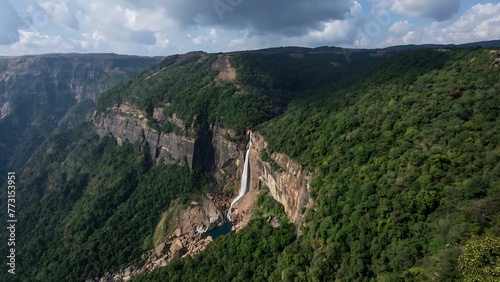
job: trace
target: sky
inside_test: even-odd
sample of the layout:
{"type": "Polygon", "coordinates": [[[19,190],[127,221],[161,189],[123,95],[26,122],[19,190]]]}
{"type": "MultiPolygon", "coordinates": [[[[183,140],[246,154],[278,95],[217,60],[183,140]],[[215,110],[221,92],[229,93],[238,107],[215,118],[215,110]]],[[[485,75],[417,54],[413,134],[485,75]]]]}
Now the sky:
{"type": "Polygon", "coordinates": [[[0,56],[52,53],[113,53],[152,56],[177,54],[191,51],[222,52],[284,46],[302,46],[306,47],[335,46],[350,48],[377,48],[403,44],[460,43],[500,39],[500,1],[444,0],[139,0],[0,0],[0,56]]]}

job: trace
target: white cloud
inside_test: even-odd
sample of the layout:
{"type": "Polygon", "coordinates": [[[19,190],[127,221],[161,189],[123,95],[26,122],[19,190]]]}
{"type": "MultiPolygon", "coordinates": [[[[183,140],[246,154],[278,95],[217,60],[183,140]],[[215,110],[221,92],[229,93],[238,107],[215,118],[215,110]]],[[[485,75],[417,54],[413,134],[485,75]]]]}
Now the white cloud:
{"type": "MultiPolygon", "coordinates": [[[[240,50],[292,45],[315,47],[320,45],[353,46],[368,48],[373,47],[383,41],[382,46],[412,43],[457,43],[500,38],[500,24],[498,3],[482,4],[472,7],[455,21],[441,21],[423,26],[422,21],[409,19],[409,17],[425,17],[439,20],[449,17],[455,12],[460,0],[343,0],[313,0],[309,2],[278,0],[261,4],[251,1],[237,1],[217,0],[226,3],[240,3],[224,13],[224,18],[220,19],[211,1],[193,5],[194,1],[160,0],[147,1],[125,0],[31,0],[34,4],[25,3],[24,9],[17,6],[22,0],[14,3],[23,13],[21,18],[15,17],[16,11],[6,14],[4,9],[0,10],[0,44],[7,44],[6,48],[0,47],[0,54],[55,52],[47,46],[59,42],[61,49],[72,46],[71,52],[117,52],[135,54],[161,55],[202,49],[209,52],[240,50]],[[372,12],[368,14],[362,13],[367,1],[372,2],[372,12]],[[30,31],[23,35],[23,41],[16,45],[11,44],[21,40],[20,36],[16,36],[17,30],[30,31]],[[46,16],[41,21],[30,23],[41,13],[46,16]],[[8,33],[10,38],[1,38],[8,33]]],[[[8,0],[0,0],[0,8],[12,8],[8,0]]]]}
{"type": "Polygon", "coordinates": [[[128,6],[122,1],[107,1],[87,0],[89,1],[78,0],[78,9],[77,16],[82,25],[90,26],[93,28],[102,27],[106,27],[109,29],[119,29],[123,31],[145,31],[154,32],[171,27],[171,21],[164,16],[163,8],[151,9],[142,8],[136,9],[128,6]]]}
{"type": "Polygon", "coordinates": [[[331,20],[323,23],[323,28],[319,30],[311,30],[308,34],[303,36],[284,39],[280,41],[285,44],[296,45],[302,45],[315,46],[319,44],[323,45],[328,44],[334,45],[343,44],[352,44],[356,41],[356,37],[361,26],[365,19],[361,4],[355,1],[349,12],[345,14],[346,18],[342,20],[331,20]]]}
{"type": "Polygon", "coordinates": [[[93,49],[99,47],[100,44],[106,40],[106,36],[101,32],[97,30],[96,30],[92,32],[83,33],[82,35],[84,39],[80,41],[80,42],[82,49],[88,50],[93,49]]]}
{"type": "Polygon", "coordinates": [[[87,1],[78,1],[79,5],[79,11],[77,12],[77,16],[83,29],[88,32],[89,30],[102,29],[105,27],[117,27],[121,24],[120,29],[123,30],[123,26],[127,21],[125,14],[125,9],[119,5],[113,4],[109,2],[105,1],[99,2],[91,0],[87,1]]]}
{"type": "Polygon", "coordinates": [[[39,2],[39,6],[57,23],[74,29],[79,29],[79,22],[77,18],[75,12],[71,11],[66,2],[62,1],[48,0],[50,1],[43,1],[39,2]]]}
{"type": "Polygon", "coordinates": [[[32,44],[45,49],[46,47],[54,48],[54,50],[63,50],[68,49],[73,47],[73,46],[65,42],[61,36],[55,36],[43,35],[37,32],[25,31],[21,30],[21,36],[20,45],[27,45],[32,44]]]}
{"type": "MultiPolygon", "coordinates": [[[[155,45],[157,40],[155,33],[163,33],[168,30],[171,23],[163,14],[162,8],[154,9],[149,9],[145,8],[135,9],[124,1],[102,1],[90,0],[86,1],[78,0],[80,10],[76,13],[82,27],[83,34],[88,33],[92,33],[97,29],[108,41],[119,42],[125,42],[132,44],[155,45]]],[[[86,44],[92,46],[95,44],[86,44]]]]}
{"type": "Polygon", "coordinates": [[[357,28],[348,21],[333,20],[335,21],[326,22],[324,30],[320,31],[314,31],[310,33],[308,37],[312,41],[318,42],[318,43],[322,42],[326,43],[327,42],[344,42],[342,43],[352,42],[353,38],[352,34],[356,32],[357,28]]]}
{"type": "Polygon", "coordinates": [[[393,5],[392,3],[391,9],[396,12],[408,16],[412,17],[416,17],[431,18],[440,21],[446,20],[450,18],[458,11],[460,4],[460,0],[393,0],[393,5]]]}
{"type": "Polygon", "coordinates": [[[456,44],[496,39],[500,38],[500,3],[494,4],[490,3],[484,4],[476,4],[468,10],[460,17],[455,21],[450,23],[442,22],[435,22],[427,26],[421,27],[416,27],[398,38],[392,37],[387,38],[381,45],[384,46],[399,44],[415,44],[436,43],[445,44],[454,43],[456,44]]]}
{"type": "Polygon", "coordinates": [[[209,34],[211,38],[216,39],[217,39],[217,31],[213,28],[211,28],[209,34]]]}
{"type": "Polygon", "coordinates": [[[402,21],[398,21],[391,25],[389,29],[390,32],[394,34],[402,34],[408,32],[412,26],[413,25],[406,20],[402,21]]]}
{"type": "Polygon", "coordinates": [[[231,39],[228,45],[228,47],[232,47],[241,46],[245,44],[246,43],[246,39],[244,38],[238,38],[234,39],[231,39]]]}
{"type": "Polygon", "coordinates": [[[156,31],[168,28],[176,25],[166,17],[165,17],[163,8],[153,9],[143,9],[133,10],[127,8],[122,11],[125,19],[125,26],[130,29],[136,31],[156,31]]]}
{"type": "Polygon", "coordinates": [[[21,55],[31,53],[33,49],[38,51],[35,53],[64,53],[71,52],[75,50],[75,45],[67,41],[60,36],[53,36],[45,35],[35,31],[20,30],[19,33],[20,34],[19,41],[9,46],[5,46],[0,48],[0,52],[7,55],[21,55]]]}
{"type": "Polygon", "coordinates": [[[188,34],[188,37],[192,38],[192,42],[197,45],[202,45],[206,46],[210,45],[215,44],[218,42],[218,37],[216,29],[212,28],[208,31],[208,34],[206,35],[199,35],[194,37],[190,34],[188,34]]]}
{"type": "MultiPolygon", "coordinates": [[[[496,39],[500,38],[500,3],[492,4],[491,2],[486,4],[478,4],[472,7],[467,11],[456,21],[450,26],[443,28],[442,34],[438,40],[443,40],[450,39],[456,42],[460,41],[463,42],[473,40],[486,40],[496,38],[496,39]]],[[[431,32],[435,33],[439,26],[435,26],[437,27],[431,28],[431,32]]]]}
{"type": "Polygon", "coordinates": [[[372,4],[372,13],[376,13],[383,10],[387,10],[389,6],[393,3],[394,0],[369,0],[372,4]]]}
{"type": "Polygon", "coordinates": [[[197,36],[193,38],[192,41],[194,44],[198,45],[207,44],[204,41],[203,37],[201,36],[197,36]]]}
{"type": "Polygon", "coordinates": [[[161,48],[165,48],[169,46],[170,45],[170,41],[167,36],[169,35],[166,33],[156,32],[155,34],[156,42],[156,46],[161,48]]]}

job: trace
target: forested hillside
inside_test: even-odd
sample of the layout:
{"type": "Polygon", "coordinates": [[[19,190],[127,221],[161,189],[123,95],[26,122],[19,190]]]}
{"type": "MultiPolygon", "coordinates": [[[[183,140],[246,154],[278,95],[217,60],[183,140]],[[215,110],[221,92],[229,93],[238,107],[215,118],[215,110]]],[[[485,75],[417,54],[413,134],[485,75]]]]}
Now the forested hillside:
{"type": "MultiPolygon", "coordinates": [[[[498,122],[500,110],[500,68],[493,62],[498,61],[498,51],[479,50],[421,50],[397,54],[368,76],[357,79],[351,84],[341,88],[324,88],[310,94],[316,97],[306,104],[297,101],[284,116],[265,124],[261,128],[274,150],[285,152],[316,171],[311,193],[315,199],[314,207],[308,210],[302,244],[315,250],[301,265],[283,268],[284,273],[292,272],[298,277],[305,274],[310,279],[327,280],[331,277],[350,280],[369,280],[374,277],[385,281],[412,280],[427,281],[431,280],[450,281],[463,278],[457,259],[468,242],[487,236],[500,237],[500,126],[498,122]]],[[[470,281],[493,281],[500,278],[497,258],[482,263],[496,265],[489,273],[491,280],[475,273],[470,281]]],[[[472,270],[462,263],[463,272],[470,275],[472,270]]],[[[491,251],[498,255],[498,245],[491,245],[491,251]]]]}
{"type": "MultiPolygon", "coordinates": [[[[119,83],[125,78],[136,76],[146,69],[158,64],[162,58],[127,56],[112,54],[48,54],[16,57],[0,57],[0,173],[4,174],[8,169],[13,170],[20,168],[37,148],[51,133],[58,125],[71,107],[76,106],[73,110],[73,120],[62,121],[65,127],[75,125],[86,119],[91,117],[95,101],[102,92],[119,83]],[[77,102],[85,102],[77,106],[77,102]]],[[[0,179],[0,185],[4,184],[4,179],[0,179]]]]}
{"type": "MultiPolygon", "coordinates": [[[[58,127],[31,157],[30,161],[19,171],[19,260],[19,276],[2,276],[12,281],[81,281],[142,263],[144,253],[155,248],[158,224],[168,210],[186,208],[193,200],[226,191],[228,176],[223,181],[215,176],[213,163],[197,163],[196,156],[213,154],[201,151],[215,144],[210,141],[215,126],[233,130],[237,136],[224,136],[225,140],[244,150],[247,129],[261,134],[268,144],[266,153],[259,157],[271,163],[276,170],[284,169],[268,157],[274,153],[283,153],[298,161],[304,170],[312,173],[309,204],[303,210],[303,219],[294,225],[287,218],[282,206],[272,198],[266,187],[260,187],[251,219],[245,228],[217,238],[200,254],[175,261],[150,273],[137,276],[134,281],[496,281],[500,278],[500,108],[500,49],[469,49],[365,50],[348,54],[339,48],[294,48],[290,47],[224,54],[192,53],[168,57],[157,66],[103,93],[96,104],[93,121],[73,126],[92,105],[84,105],[69,112],[58,127]],[[194,149],[192,168],[187,168],[185,159],[155,161],[146,134],[159,132],[192,141],[194,149]],[[96,121],[122,106],[135,109],[129,113],[119,112],[116,117],[126,120],[127,130],[140,136],[135,142],[128,142],[124,132],[118,136],[97,134],[96,121]],[[270,218],[281,218],[279,226],[269,224],[270,218]]],[[[109,121],[106,128],[121,128],[109,121]]]]}
{"type": "MultiPolygon", "coordinates": [[[[315,205],[306,211],[306,222],[301,228],[305,234],[281,253],[272,272],[264,273],[270,280],[303,281],[329,281],[337,279],[352,281],[369,281],[374,278],[384,281],[445,281],[465,279],[469,281],[494,281],[500,278],[498,260],[499,246],[495,244],[500,233],[500,159],[499,94],[500,70],[495,62],[499,51],[478,50],[418,50],[396,54],[389,60],[365,74],[339,84],[329,84],[299,93],[284,115],[258,126],[273,150],[286,153],[316,172],[311,190],[315,205]],[[469,260],[482,259],[482,267],[469,260]],[[482,253],[470,254],[474,248],[482,253]]],[[[152,279],[166,276],[175,281],[196,280],[190,261],[183,265],[161,269],[152,279]]],[[[235,280],[259,280],[262,274],[257,270],[235,280]]],[[[237,259],[228,258],[225,263],[229,269],[240,263],[237,259]]],[[[204,269],[204,261],[198,261],[195,269],[204,269]]],[[[219,279],[225,280],[222,271],[219,279]]]]}
{"type": "Polygon", "coordinates": [[[139,144],[126,144],[122,146],[116,146],[116,142],[110,138],[100,138],[93,131],[91,123],[86,123],[68,131],[52,135],[39,149],[21,173],[22,177],[18,183],[17,202],[18,223],[17,228],[17,247],[19,267],[17,279],[37,281],[78,281],[101,274],[105,271],[139,261],[141,254],[150,248],[152,243],[151,239],[158,219],[173,200],[179,201],[179,205],[185,205],[190,197],[186,196],[210,191],[211,184],[204,174],[176,165],[160,165],[152,168],[145,153],[145,148],[139,144]]]}

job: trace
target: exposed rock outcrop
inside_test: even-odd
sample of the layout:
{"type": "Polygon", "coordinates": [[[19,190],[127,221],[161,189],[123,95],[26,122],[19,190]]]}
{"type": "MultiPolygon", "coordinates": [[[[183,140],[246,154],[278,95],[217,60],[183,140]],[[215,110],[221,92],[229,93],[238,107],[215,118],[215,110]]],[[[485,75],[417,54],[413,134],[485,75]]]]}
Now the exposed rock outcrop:
{"type": "Polygon", "coordinates": [[[496,68],[497,67],[500,65],[500,57],[498,57],[494,59],[493,64],[496,68]]]}
{"type": "Polygon", "coordinates": [[[277,170],[268,162],[262,160],[261,155],[263,151],[267,149],[267,144],[260,134],[254,133],[253,135],[254,143],[252,147],[252,157],[250,161],[251,179],[251,186],[256,187],[260,187],[265,186],[269,187],[272,196],[278,201],[283,204],[286,213],[292,222],[297,224],[301,221],[304,209],[309,201],[309,186],[312,179],[312,173],[303,170],[300,164],[284,154],[278,153],[274,153],[269,156],[281,169],[277,170]]]}
{"type": "MultiPolygon", "coordinates": [[[[149,126],[146,113],[126,103],[112,107],[108,112],[94,117],[94,124],[98,134],[102,137],[110,133],[120,145],[126,140],[130,142],[146,141],[150,149],[150,155],[155,162],[163,161],[167,163],[184,162],[190,167],[202,167],[211,172],[218,181],[236,181],[240,177],[239,172],[240,160],[244,153],[239,147],[238,143],[234,141],[237,135],[233,130],[221,128],[217,123],[211,127],[209,139],[205,138],[193,138],[173,133],[161,132],[149,126]]],[[[174,114],[170,117],[163,116],[163,107],[154,109],[153,117],[158,123],[169,122],[174,124],[180,128],[185,129],[187,125],[174,114]]],[[[186,135],[193,135],[188,130],[186,135]]]]}
{"type": "MultiPolygon", "coordinates": [[[[145,113],[125,103],[114,107],[108,112],[95,117],[94,121],[97,131],[100,135],[112,134],[117,140],[119,144],[126,140],[133,142],[144,139],[149,145],[151,157],[156,161],[177,162],[185,160],[191,168],[195,163],[209,169],[218,181],[239,182],[243,165],[245,148],[245,141],[240,144],[236,141],[237,134],[232,130],[222,128],[217,125],[211,127],[211,139],[200,142],[192,138],[178,135],[174,133],[167,133],[161,132],[148,126],[145,113]],[[210,150],[211,154],[198,153],[199,160],[195,160],[197,152],[210,150]]],[[[254,133],[254,144],[250,152],[250,175],[249,194],[263,186],[268,186],[273,197],[284,205],[285,211],[292,222],[296,223],[300,221],[303,210],[309,199],[309,184],[313,175],[303,170],[299,164],[284,154],[274,153],[270,156],[273,164],[262,160],[261,155],[266,152],[267,144],[259,133],[254,133]]],[[[158,119],[167,119],[183,128],[185,124],[174,116],[167,118],[161,114],[162,110],[154,109],[154,116],[158,119]]],[[[248,196],[241,199],[242,202],[234,207],[243,206],[248,196]]],[[[247,219],[251,214],[251,208],[245,212],[247,219]]]]}
{"type": "MultiPolygon", "coordinates": [[[[102,136],[109,134],[115,137],[119,145],[126,140],[133,143],[144,139],[149,145],[151,158],[157,161],[162,160],[168,163],[186,160],[189,167],[192,167],[193,161],[195,140],[190,138],[172,133],[161,132],[147,125],[147,119],[145,113],[125,103],[118,106],[113,107],[108,113],[104,113],[94,118],[94,124],[99,135],[102,136]]],[[[172,122],[181,122],[175,118],[172,118],[172,122]]]]}
{"type": "Polygon", "coordinates": [[[241,150],[235,140],[237,135],[233,130],[221,128],[219,125],[215,125],[211,128],[212,134],[212,144],[214,153],[213,164],[213,173],[218,180],[223,179],[227,179],[231,181],[235,181],[239,180],[241,176],[239,172],[242,170],[244,154],[244,146],[241,150]]]}
{"type": "MultiPolygon", "coordinates": [[[[242,141],[233,130],[225,129],[217,125],[212,126],[208,135],[194,138],[171,133],[160,132],[149,126],[145,113],[125,103],[111,109],[107,112],[94,117],[94,123],[98,133],[102,136],[110,134],[120,143],[126,140],[133,142],[140,141],[148,144],[152,158],[156,161],[177,162],[184,160],[189,167],[201,166],[209,170],[220,184],[240,182],[247,142],[242,141]]],[[[253,144],[249,153],[250,179],[248,192],[233,206],[234,210],[231,218],[236,230],[243,228],[251,217],[256,197],[261,187],[265,186],[269,187],[271,195],[282,204],[291,222],[300,225],[304,209],[309,201],[309,186],[312,176],[310,172],[304,171],[298,163],[284,154],[274,153],[263,160],[262,156],[267,153],[267,144],[260,134],[253,132],[253,144]]],[[[167,264],[172,260],[199,253],[213,239],[201,237],[203,233],[223,224],[231,196],[222,194],[216,195],[208,195],[192,202],[179,218],[171,222],[177,229],[162,242],[157,242],[157,246],[144,255],[145,264],[140,268],[107,275],[98,281],[125,281],[138,274],[151,271],[167,264]]],[[[153,113],[153,118],[160,123],[166,120],[175,124],[180,128],[186,128],[185,123],[174,116],[165,118],[162,108],[156,108],[153,113]]],[[[280,225],[280,219],[274,218],[270,222],[275,228],[280,225]]]]}
{"type": "Polygon", "coordinates": [[[165,266],[172,261],[197,254],[204,250],[208,244],[213,241],[212,236],[204,237],[203,233],[223,224],[224,220],[223,214],[217,209],[215,202],[208,199],[204,199],[195,205],[191,205],[184,210],[179,216],[173,220],[178,227],[173,233],[169,235],[160,243],[154,248],[142,255],[144,263],[141,267],[128,267],[115,273],[106,273],[103,277],[92,279],[88,279],[87,281],[113,282],[118,281],[129,281],[135,276],[155,270],[156,268],[165,266]],[[198,232],[201,226],[202,232],[198,232]]]}
{"type": "Polygon", "coordinates": [[[10,113],[11,106],[9,101],[0,101],[0,119],[2,119],[10,113]]]}
{"type": "Polygon", "coordinates": [[[55,95],[59,99],[68,99],[70,95],[77,102],[87,99],[96,100],[100,93],[127,77],[137,75],[144,69],[158,64],[163,58],[159,57],[152,58],[148,57],[129,56],[110,54],[48,54],[44,55],[35,55],[12,57],[0,57],[0,87],[4,88],[0,92],[0,96],[14,94],[17,86],[24,86],[24,91],[31,92],[38,94],[45,91],[51,95],[55,95]],[[26,88],[27,80],[31,86],[26,88]],[[10,94],[10,90],[15,91],[10,94]]]}
{"type": "MultiPolygon", "coordinates": [[[[48,54],[44,55],[35,55],[11,57],[0,56],[0,119],[4,130],[0,135],[0,174],[6,173],[7,169],[21,168],[40,144],[62,123],[61,129],[67,129],[87,121],[92,103],[105,90],[117,84],[126,78],[136,76],[146,68],[157,65],[163,58],[159,57],[153,58],[149,57],[127,56],[111,54],[48,54]],[[76,103],[86,100],[78,106],[76,103]]],[[[1,185],[5,180],[0,180],[1,185]]]]}
{"type": "Polygon", "coordinates": [[[212,70],[213,69],[220,72],[219,73],[218,75],[215,79],[215,81],[221,81],[225,82],[234,83],[236,78],[236,71],[231,65],[229,61],[229,56],[227,55],[218,55],[216,60],[215,61],[212,66],[212,70]]]}
{"type": "Polygon", "coordinates": [[[271,195],[284,206],[284,209],[290,221],[298,225],[301,223],[304,209],[310,201],[309,194],[309,186],[312,179],[312,173],[307,171],[303,170],[300,164],[284,154],[278,153],[274,153],[270,155],[268,161],[262,159],[263,152],[267,154],[267,144],[262,136],[257,132],[253,132],[253,144],[251,148],[249,156],[250,170],[250,177],[249,190],[233,207],[234,211],[231,220],[235,226],[236,230],[243,228],[246,225],[252,214],[255,198],[261,187],[265,186],[269,187],[271,195]]]}

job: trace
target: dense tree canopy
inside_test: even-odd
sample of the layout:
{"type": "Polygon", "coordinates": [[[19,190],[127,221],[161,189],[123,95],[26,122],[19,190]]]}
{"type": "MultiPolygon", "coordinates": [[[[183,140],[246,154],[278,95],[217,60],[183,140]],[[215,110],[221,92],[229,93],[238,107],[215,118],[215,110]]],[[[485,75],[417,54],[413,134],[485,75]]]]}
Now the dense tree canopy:
{"type": "MultiPolygon", "coordinates": [[[[201,137],[215,123],[238,130],[248,128],[261,132],[268,143],[268,151],[260,156],[269,162],[271,152],[286,153],[314,174],[310,192],[313,200],[299,227],[289,224],[281,206],[263,189],[257,200],[257,209],[247,228],[218,238],[202,254],[174,262],[166,267],[137,278],[138,281],[415,281],[496,281],[498,275],[500,220],[500,68],[492,64],[500,51],[480,49],[431,49],[395,52],[362,50],[347,61],[341,50],[277,49],[229,54],[230,61],[237,73],[235,82],[222,82],[215,79],[218,74],[212,67],[218,55],[197,53],[167,58],[161,65],[104,93],[96,106],[97,114],[104,113],[117,104],[126,102],[145,111],[149,125],[160,130],[201,137]],[[186,129],[170,124],[158,124],[151,113],[160,105],[168,117],[175,114],[185,122],[186,129]],[[282,218],[281,227],[273,228],[266,220],[269,215],[282,218]]],[[[141,254],[153,247],[153,234],[160,217],[173,201],[187,203],[193,196],[216,188],[208,173],[189,169],[178,164],[152,166],[146,143],[116,145],[114,138],[97,136],[91,122],[76,126],[76,115],[86,115],[92,105],[84,105],[70,113],[19,173],[22,177],[19,186],[19,249],[20,281],[80,281],[140,262],[141,254]]]]}

